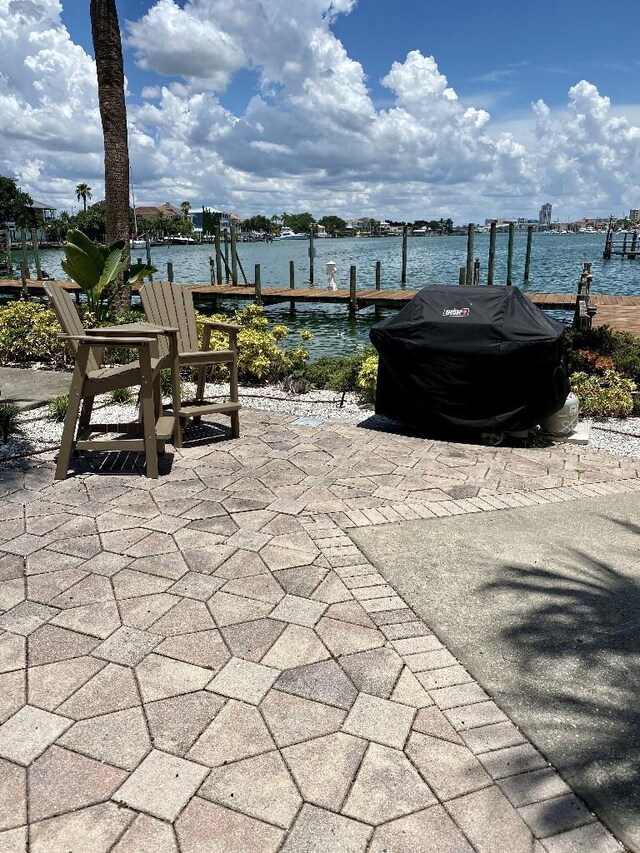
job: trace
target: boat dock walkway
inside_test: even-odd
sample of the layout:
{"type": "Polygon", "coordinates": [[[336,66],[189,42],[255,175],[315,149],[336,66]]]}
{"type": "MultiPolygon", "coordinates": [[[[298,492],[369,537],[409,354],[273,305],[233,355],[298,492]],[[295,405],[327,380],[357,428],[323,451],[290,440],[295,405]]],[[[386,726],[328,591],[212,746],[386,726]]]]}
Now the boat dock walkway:
{"type": "MultiPolygon", "coordinates": [[[[301,303],[318,303],[344,305],[352,315],[358,310],[369,307],[400,309],[415,296],[418,290],[408,288],[388,290],[350,288],[333,291],[320,286],[314,287],[257,287],[253,284],[223,285],[185,284],[192,292],[197,302],[208,303],[209,308],[215,307],[218,300],[252,301],[267,305],[289,302],[292,306],[301,303]]],[[[607,325],[617,330],[628,331],[640,336],[640,296],[627,296],[591,293],[590,302],[598,308],[593,323],[597,326],[607,325]]],[[[574,311],[576,302],[576,293],[544,293],[531,291],[524,294],[533,304],[544,310],[574,311]]],[[[0,280],[0,294],[18,294],[24,290],[20,280],[0,280]]],[[[29,279],[26,284],[29,293],[35,295],[44,294],[42,282],[29,279]]],[[[59,285],[72,292],[80,290],[75,283],[68,281],[57,281],[59,285]]]]}

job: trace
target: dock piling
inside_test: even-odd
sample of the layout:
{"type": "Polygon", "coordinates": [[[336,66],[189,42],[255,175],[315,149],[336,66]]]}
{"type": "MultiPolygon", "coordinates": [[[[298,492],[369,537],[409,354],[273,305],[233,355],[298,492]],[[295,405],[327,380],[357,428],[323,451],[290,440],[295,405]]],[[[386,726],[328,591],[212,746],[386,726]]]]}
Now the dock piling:
{"type": "Polygon", "coordinates": [[[402,241],[402,261],[401,284],[404,288],[407,282],[407,238],[408,230],[406,225],[403,226],[402,241]]]}
{"type": "Polygon", "coordinates": [[[37,228],[33,228],[35,229],[31,229],[31,238],[32,244],[34,251],[35,262],[36,268],[36,276],[38,281],[41,281],[43,277],[42,276],[41,259],[40,255],[37,228]]]}
{"type": "Polygon", "coordinates": [[[465,285],[472,285],[473,281],[474,246],[474,237],[475,227],[473,223],[469,223],[467,229],[467,243],[466,266],[465,285]]]}
{"type": "Polygon", "coordinates": [[[229,235],[227,230],[225,227],[224,236],[224,253],[225,275],[225,279],[226,283],[230,283],[231,279],[229,263],[229,235]]]}
{"type": "Polygon", "coordinates": [[[357,305],[357,297],[356,292],[357,288],[356,269],[356,265],[350,265],[350,285],[349,308],[349,314],[352,318],[355,316],[357,305]]]}
{"type": "Polygon", "coordinates": [[[495,254],[496,244],[496,222],[492,221],[490,227],[489,252],[488,256],[487,279],[487,285],[491,286],[494,282],[495,254]]]}
{"type": "MultiPolygon", "coordinates": [[[[294,290],[295,286],[295,264],[293,260],[289,260],[289,286],[290,290],[294,290]]],[[[292,298],[289,304],[291,313],[295,313],[296,307],[294,298],[293,300],[292,298]]]]}
{"type": "Polygon", "coordinates": [[[533,230],[533,226],[529,225],[527,231],[527,238],[523,284],[526,285],[529,283],[530,271],[532,242],[533,230]]]}
{"type": "Polygon", "coordinates": [[[221,246],[220,223],[219,216],[216,216],[214,223],[214,242],[215,252],[216,274],[216,280],[217,284],[222,285],[222,257],[221,246]]]}
{"type": "Polygon", "coordinates": [[[168,263],[167,261],[167,276],[169,283],[173,283],[174,279],[173,263],[169,261],[168,263]]]}
{"type": "Polygon", "coordinates": [[[513,257],[514,247],[514,242],[515,226],[513,222],[509,224],[508,239],[508,246],[507,267],[506,282],[507,286],[512,286],[513,257]]]}
{"type": "Polygon", "coordinates": [[[230,229],[231,233],[230,235],[231,243],[231,260],[232,280],[232,284],[237,287],[238,283],[238,259],[236,245],[236,232],[235,225],[232,224],[230,229]]]}
{"type": "Polygon", "coordinates": [[[464,266],[460,266],[459,271],[459,279],[458,284],[461,285],[465,285],[466,283],[466,267],[464,266]]]}
{"type": "Polygon", "coordinates": [[[314,227],[312,224],[310,229],[309,248],[309,279],[310,287],[314,288],[314,260],[315,256],[314,239],[314,227]]]}
{"type": "Polygon", "coordinates": [[[255,283],[256,305],[262,305],[262,299],[261,276],[261,269],[260,264],[255,264],[255,283]]]}
{"type": "MultiPolygon", "coordinates": [[[[148,234],[145,234],[145,240],[146,256],[147,266],[152,268],[152,262],[150,246],[150,239],[148,234]]],[[[153,282],[153,276],[151,273],[148,278],[149,282],[153,282]]]]}
{"type": "Polygon", "coordinates": [[[479,285],[480,281],[480,261],[477,257],[474,262],[473,273],[473,285],[475,286],[479,285]]]}

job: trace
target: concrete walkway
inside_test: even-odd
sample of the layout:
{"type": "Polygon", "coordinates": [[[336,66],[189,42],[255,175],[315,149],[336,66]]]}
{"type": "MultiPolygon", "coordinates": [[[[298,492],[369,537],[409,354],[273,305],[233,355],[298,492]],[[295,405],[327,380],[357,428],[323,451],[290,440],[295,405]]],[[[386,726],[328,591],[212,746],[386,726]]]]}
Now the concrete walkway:
{"type": "Polygon", "coordinates": [[[33,370],[29,369],[0,367],[0,400],[13,403],[23,410],[35,408],[47,403],[57,396],[68,394],[71,380],[71,373],[56,371],[33,370]]]}
{"type": "Polygon", "coordinates": [[[0,851],[39,853],[177,853],[365,853],[571,853],[607,853],[621,849],[479,685],[351,541],[347,530],[408,519],[433,518],[573,500],[588,495],[628,493],[640,489],[639,462],[574,447],[534,450],[495,449],[433,442],[334,423],[311,428],[288,416],[244,410],[239,441],[204,441],[165,458],[166,472],[157,482],[139,476],[133,458],[100,457],[64,483],[53,483],[51,461],[0,474],[0,762],[0,851]]]}
{"type": "Polygon", "coordinates": [[[637,634],[640,619],[640,493],[632,493],[524,509],[513,509],[489,515],[390,525],[356,533],[357,544],[486,689],[583,798],[633,851],[640,851],[640,647],[637,634]]]}

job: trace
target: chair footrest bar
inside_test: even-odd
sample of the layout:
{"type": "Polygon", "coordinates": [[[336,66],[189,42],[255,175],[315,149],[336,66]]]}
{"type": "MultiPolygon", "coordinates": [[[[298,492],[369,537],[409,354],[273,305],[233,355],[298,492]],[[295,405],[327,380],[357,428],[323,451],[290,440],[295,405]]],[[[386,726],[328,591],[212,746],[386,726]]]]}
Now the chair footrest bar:
{"type": "Polygon", "coordinates": [[[175,426],[175,418],[171,415],[163,415],[158,418],[156,422],[156,439],[159,441],[169,441],[173,434],[175,426]]]}
{"type": "Polygon", "coordinates": [[[212,413],[231,414],[237,412],[241,409],[241,404],[236,402],[218,403],[204,401],[201,403],[191,403],[185,406],[181,406],[178,413],[179,417],[194,417],[212,413]]]}

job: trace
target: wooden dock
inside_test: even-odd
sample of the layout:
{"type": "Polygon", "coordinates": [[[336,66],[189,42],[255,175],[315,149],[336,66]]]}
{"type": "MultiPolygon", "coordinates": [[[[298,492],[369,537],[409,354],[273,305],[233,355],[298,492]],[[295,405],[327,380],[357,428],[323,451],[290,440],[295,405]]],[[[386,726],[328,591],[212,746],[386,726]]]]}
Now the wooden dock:
{"type": "MultiPolygon", "coordinates": [[[[262,287],[257,290],[254,284],[238,285],[221,285],[185,284],[193,293],[197,302],[207,302],[211,308],[220,300],[258,302],[265,305],[282,303],[309,304],[313,303],[343,305],[352,313],[371,306],[399,310],[419,292],[412,289],[379,290],[375,289],[345,289],[333,291],[322,287],[262,287]]],[[[590,302],[598,308],[592,323],[597,326],[608,325],[617,330],[628,331],[640,336],[640,296],[622,296],[591,293],[590,302]]],[[[574,311],[577,296],[573,293],[548,293],[531,292],[524,294],[532,303],[543,310],[574,311]]],[[[0,293],[19,296],[24,289],[20,280],[0,280],[0,293]]],[[[33,295],[44,295],[43,282],[28,280],[27,285],[28,292],[33,295]]],[[[68,281],[55,282],[71,292],[79,291],[78,286],[68,281]]],[[[138,287],[133,287],[134,294],[138,287]]]]}

